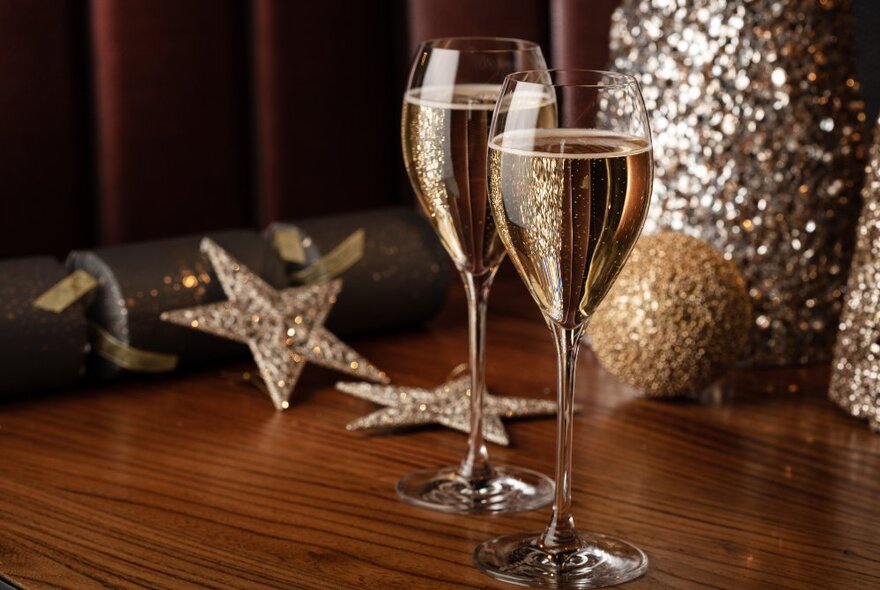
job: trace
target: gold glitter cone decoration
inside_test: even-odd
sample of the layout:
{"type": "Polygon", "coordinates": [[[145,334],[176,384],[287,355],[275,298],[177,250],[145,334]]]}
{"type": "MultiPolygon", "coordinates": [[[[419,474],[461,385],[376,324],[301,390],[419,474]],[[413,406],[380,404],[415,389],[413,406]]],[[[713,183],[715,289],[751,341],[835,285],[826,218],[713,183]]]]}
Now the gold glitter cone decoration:
{"type": "MultiPolygon", "coordinates": [[[[470,433],[470,376],[465,376],[449,381],[434,389],[427,389],[363,383],[336,383],[336,389],[387,407],[353,421],[347,425],[347,430],[385,429],[432,424],[439,424],[466,433],[470,433]]],[[[504,446],[510,443],[501,418],[529,416],[544,416],[556,414],[557,404],[551,401],[527,398],[494,396],[486,392],[484,399],[484,424],[483,433],[486,440],[504,446]]]]}
{"type": "Polygon", "coordinates": [[[589,334],[594,352],[609,371],[650,396],[670,396],[698,393],[711,384],[739,359],[746,350],[751,324],[751,306],[743,281],[734,265],[706,243],[683,234],[666,232],[642,237],[635,247],[628,262],[590,323],[589,334]]]}
{"type": "Polygon", "coordinates": [[[830,387],[830,398],[854,417],[867,418],[873,430],[880,431],[880,136],[878,123],[873,144],[870,150],[868,177],[863,193],[864,203],[856,234],[856,246],[835,351],[830,387]]]}
{"type": "Polygon", "coordinates": [[[649,234],[668,229],[687,233],[711,244],[739,265],[755,309],[751,341],[751,361],[756,364],[793,364],[829,359],[836,331],[844,283],[851,256],[865,156],[865,114],[854,76],[851,2],[845,0],[626,0],[613,16],[611,31],[612,69],[634,73],[641,83],[653,133],[656,166],[653,198],[645,230],[649,234]]]}
{"type": "Polygon", "coordinates": [[[204,238],[201,243],[201,249],[211,262],[229,301],[166,312],[160,316],[163,320],[248,344],[277,411],[287,409],[292,392],[306,363],[310,362],[373,381],[388,382],[387,376],[324,328],[323,324],[342,287],[341,280],[307,286],[276,290],[210,239],[204,238]]]}

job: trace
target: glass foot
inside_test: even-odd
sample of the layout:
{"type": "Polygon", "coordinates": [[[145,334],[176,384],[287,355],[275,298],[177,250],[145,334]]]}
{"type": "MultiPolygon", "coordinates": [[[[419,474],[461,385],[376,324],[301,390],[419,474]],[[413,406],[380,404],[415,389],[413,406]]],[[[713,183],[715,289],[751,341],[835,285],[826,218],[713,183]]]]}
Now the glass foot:
{"type": "Polygon", "coordinates": [[[471,481],[460,476],[456,467],[452,467],[414,472],[403,477],[397,484],[397,493],[403,501],[421,507],[447,512],[473,514],[484,513],[501,513],[534,510],[550,504],[553,500],[554,486],[552,479],[538,472],[527,469],[501,466],[495,467],[493,477],[471,481]]]}
{"type": "Polygon", "coordinates": [[[539,546],[540,532],[510,534],[482,543],[474,550],[473,559],[477,568],[496,579],[514,584],[525,586],[564,589],[582,589],[606,587],[627,582],[644,575],[648,566],[647,556],[638,548],[624,541],[600,534],[586,533],[580,535],[581,546],[575,550],[552,552],[539,546]]]}

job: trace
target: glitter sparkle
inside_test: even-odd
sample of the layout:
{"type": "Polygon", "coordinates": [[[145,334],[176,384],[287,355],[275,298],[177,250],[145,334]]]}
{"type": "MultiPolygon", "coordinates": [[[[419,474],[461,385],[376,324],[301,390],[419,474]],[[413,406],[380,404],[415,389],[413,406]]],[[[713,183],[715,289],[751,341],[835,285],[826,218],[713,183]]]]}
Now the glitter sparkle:
{"type": "Polygon", "coordinates": [[[830,398],[854,416],[867,419],[874,430],[880,431],[880,133],[871,148],[868,177],[863,193],[864,204],[857,231],[857,243],[848,285],[848,290],[841,318],[830,386],[830,398]]]}
{"type": "MultiPolygon", "coordinates": [[[[470,376],[464,376],[449,381],[434,389],[362,383],[336,383],[336,389],[387,407],[348,423],[347,430],[383,429],[432,424],[439,424],[466,433],[470,432],[470,376]]],[[[503,397],[491,395],[487,392],[484,396],[484,426],[483,433],[486,440],[504,446],[509,445],[509,440],[501,418],[551,415],[556,413],[557,404],[553,401],[518,397],[503,397]]]]}
{"type": "Polygon", "coordinates": [[[172,311],[161,314],[163,320],[247,344],[253,355],[276,409],[281,410],[289,408],[289,398],[306,363],[310,362],[369,380],[388,383],[387,376],[324,328],[323,324],[342,287],[342,280],[277,291],[210,239],[204,238],[200,249],[211,261],[228,301],[172,311]]]}
{"type": "Polygon", "coordinates": [[[613,17],[611,32],[611,68],[637,75],[642,88],[653,131],[656,164],[653,200],[645,228],[646,234],[666,230],[680,231],[709,242],[740,267],[756,310],[751,343],[754,364],[789,364],[828,360],[836,332],[845,278],[851,255],[865,160],[864,106],[854,74],[851,2],[843,0],[833,2],[764,0],[749,2],[721,0],[625,0],[613,17]]]}

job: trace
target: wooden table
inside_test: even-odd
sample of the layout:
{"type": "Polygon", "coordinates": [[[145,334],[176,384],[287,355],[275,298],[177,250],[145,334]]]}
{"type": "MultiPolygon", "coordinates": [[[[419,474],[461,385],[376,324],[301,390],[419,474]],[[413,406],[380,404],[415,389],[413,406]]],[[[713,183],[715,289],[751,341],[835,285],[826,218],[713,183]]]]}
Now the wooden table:
{"type": "MultiPolygon", "coordinates": [[[[436,427],[392,436],[347,433],[345,423],[377,407],[332,390],[336,375],[309,367],[287,413],[275,413],[265,395],[227,379],[228,367],[14,400],[0,404],[0,573],[23,588],[317,588],[506,588],[471,567],[471,550],[480,541],[506,532],[543,527],[548,511],[501,517],[469,517],[438,514],[404,505],[395,498],[394,485],[399,476],[414,469],[456,462],[464,452],[465,436],[436,427]]],[[[720,398],[706,404],[641,400],[601,370],[587,352],[581,359],[577,394],[584,408],[576,423],[575,510],[581,527],[622,536],[644,548],[652,561],[647,576],[627,586],[634,589],[751,588],[880,588],[880,437],[834,408],[826,399],[827,368],[737,372],[720,398]]],[[[550,335],[517,281],[497,284],[490,310],[488,382],[498,394],[550,396],[554,379],[554,355],[550,335]]],[[[464,304],[457,288],[443,315],[426,328],[351,342],[399,383],[431,386],[465,358],[464,304]]],[[[496,460],[550,472],[554,449],[554,421],[537,419],[507,423],[513,446],[491,449],[496,460]]]]}

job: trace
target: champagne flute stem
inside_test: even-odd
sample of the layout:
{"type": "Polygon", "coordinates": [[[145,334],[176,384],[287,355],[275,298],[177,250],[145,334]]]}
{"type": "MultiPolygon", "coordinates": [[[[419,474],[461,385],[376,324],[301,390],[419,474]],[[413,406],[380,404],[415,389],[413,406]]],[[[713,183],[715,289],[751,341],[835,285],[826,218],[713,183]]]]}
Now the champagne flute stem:
{"type": "Polygon", "coordinates": [[[495,274],[494,270],[478,275],[467,272],[461,272],[467,295],[469,327],[469,366],[471,378],[470,417],[470,429],[467,454],[459,467],[459,474],[469,480],[486,479],[494,473],[488,458],[488,453],[483,436],[483,404],[485,388],[485,334],[487,307],[490,288],[495,274]]]}
{"type": "Polygon", "coordinates": [[[546,549],[553,551],[577,550],[579,542],[571,509],[571,482],[573,435],[574,395],[576,364],[580,340],[586,327],[566,328],[551,321],[547,321],[553,332],[558,354],[558,372],[557,395],[558,399],[556,478],[555,495],[551,519],[540,540],[541,545],[546,549]]]}

